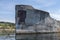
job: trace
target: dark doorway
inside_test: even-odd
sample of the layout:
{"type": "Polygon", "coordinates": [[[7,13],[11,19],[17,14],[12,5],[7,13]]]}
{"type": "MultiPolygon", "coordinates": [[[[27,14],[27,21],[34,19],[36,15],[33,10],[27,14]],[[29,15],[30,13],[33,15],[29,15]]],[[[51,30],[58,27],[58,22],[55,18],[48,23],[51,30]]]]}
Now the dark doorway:
{"type": "Polygon", "coordinates": [[[18,24],[21,24],[23,21],[25,24],[26,12],[25,10],[20,10],[18,11],[18,15],[19,21],[18,19],[18,24]]]}

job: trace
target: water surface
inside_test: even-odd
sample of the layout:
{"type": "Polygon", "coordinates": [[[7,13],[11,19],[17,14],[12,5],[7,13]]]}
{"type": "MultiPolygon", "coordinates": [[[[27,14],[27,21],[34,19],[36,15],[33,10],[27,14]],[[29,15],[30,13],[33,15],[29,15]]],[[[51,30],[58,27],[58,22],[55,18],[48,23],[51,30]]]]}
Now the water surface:
{"type": "Polygon", "coordinates": [[[22,35],[16,35],[16,39],[19,40],[60,40],[60,33],[50,33],[46,34],[28,34],[24,35],[26,34],[22,35]]]}
{"type": "Polygon", "coordinates": [[[3,35],[5,36],[0,36],[0,40],[15,40],[15,35],[3,35]]]}

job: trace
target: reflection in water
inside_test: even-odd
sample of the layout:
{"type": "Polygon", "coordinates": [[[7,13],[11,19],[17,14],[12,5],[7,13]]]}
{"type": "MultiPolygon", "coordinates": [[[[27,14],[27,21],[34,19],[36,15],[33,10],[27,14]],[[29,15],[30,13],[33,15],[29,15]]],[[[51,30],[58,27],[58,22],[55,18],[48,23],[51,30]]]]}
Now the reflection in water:
{"type": "Polygon", "coordinates": [[[0,40],[15,40],[15,35],[8,35],[10,36],[6,35],[4,36],[0,36],[0,40]]]}
{"type": "Polygon", "coordinates": [[[60,34],[59,36],[60,33],[50,33],[48,34],[31,34],[27,35],[29,34],[23,35],[16,35],[17,40],[60,40],[60,34]]]}

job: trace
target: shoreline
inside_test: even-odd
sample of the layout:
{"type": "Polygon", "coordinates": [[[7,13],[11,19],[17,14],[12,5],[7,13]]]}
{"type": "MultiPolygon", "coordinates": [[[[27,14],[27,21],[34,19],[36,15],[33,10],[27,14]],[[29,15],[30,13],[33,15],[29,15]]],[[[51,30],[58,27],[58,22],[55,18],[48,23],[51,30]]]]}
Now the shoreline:
{"type": "Polygon", "coordinates": [[[0,35],[6,35],[15,34],[15,29],[0,29],[0,35]]]}

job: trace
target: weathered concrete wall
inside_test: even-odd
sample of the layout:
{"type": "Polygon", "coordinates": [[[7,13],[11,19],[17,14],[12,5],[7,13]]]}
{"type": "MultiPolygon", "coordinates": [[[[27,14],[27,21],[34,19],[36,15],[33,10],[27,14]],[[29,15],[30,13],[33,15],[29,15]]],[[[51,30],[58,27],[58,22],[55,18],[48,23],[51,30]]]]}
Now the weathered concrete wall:
{"type": "MultiPolygon", "coordinates": [[[[35,24],[40,21],[43,20],[44,20],[45,17],[49,16],[49,13],[47,12],[35,9],[33,7],[25,5],[17,5],[16,8],[16,16],[17,18],[18,10],[26,10],[26,16],[25,23],[28,24],[35,24]]],[[[16,18],[16,20],[17,20],[17,19],[16,18]]]]}

